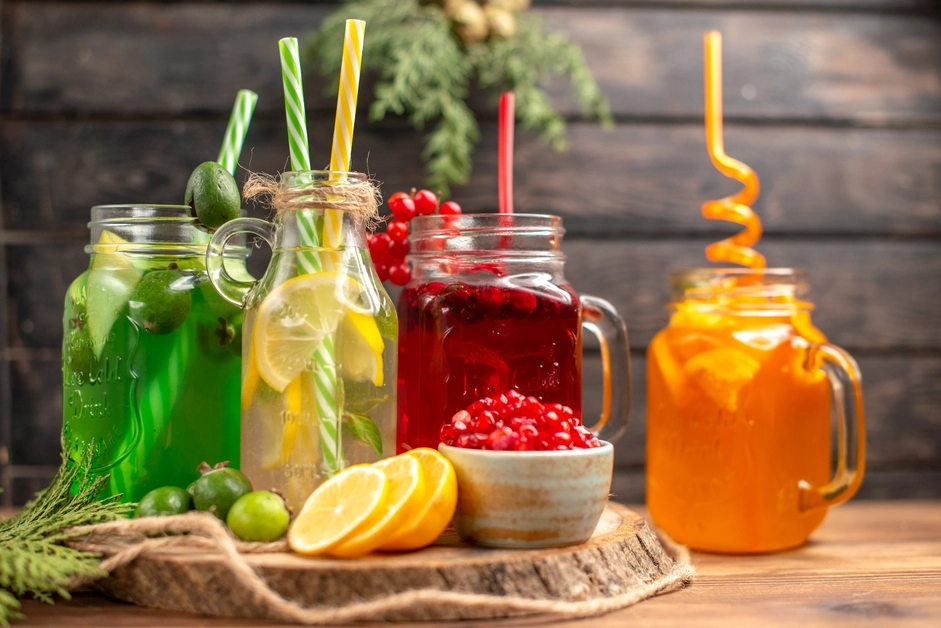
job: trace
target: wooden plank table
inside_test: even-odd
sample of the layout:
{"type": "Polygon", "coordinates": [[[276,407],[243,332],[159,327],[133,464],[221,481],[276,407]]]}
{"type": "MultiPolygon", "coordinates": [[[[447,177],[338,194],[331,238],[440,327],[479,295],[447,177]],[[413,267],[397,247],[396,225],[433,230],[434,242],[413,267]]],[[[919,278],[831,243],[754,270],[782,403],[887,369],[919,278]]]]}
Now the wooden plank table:
{"type": "MultiPolygon", "coordinates": [[[[772,555],[740,557],[694,554],[693,560],[698,572],[697,580],[689,589],[648,600],[625,610],[586,620],[558,624],[599,628],[631,626],[859,626],[941,626],[941,501],[854,502],[834,510],[805,547],[772,555]]],[[[200,617],[128,606],[91,593],[80,593],[71,601],[49,606],[29,600],[23,604],[29,620],[19,625],[42,626],[218,627],[272,625],[265,622],[200,617]]],[[[541,625],[539,618],[524,620],[446,624],[465,627],[489,625],[541,625]]],[[[430,626],[426,623],[408,626],[430,626]]]]}

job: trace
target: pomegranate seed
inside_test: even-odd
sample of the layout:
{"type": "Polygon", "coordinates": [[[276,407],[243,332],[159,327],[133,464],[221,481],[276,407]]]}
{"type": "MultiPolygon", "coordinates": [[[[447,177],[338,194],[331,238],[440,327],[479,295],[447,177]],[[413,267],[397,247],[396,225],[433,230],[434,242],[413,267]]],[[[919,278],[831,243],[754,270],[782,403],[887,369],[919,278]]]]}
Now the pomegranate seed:
{"type": "Polygon", "coordinates": [[[395,220],[388,223],[386,231],[387,236],[389,237],[391,241],[400,242],[406,240],[409,232],[408,223],[397,220],[395,220]]]}
{"type": "Polygon", "coordinates": [[[482,398],[470,404],[467,409],[456,413],[440,432],[442,441],[446,443],[453,441],[456,446],[490,450],[541,451],[596,447],[601,444],[588,430],[572,421],[573,413],[570,408],[557,404],[541,404],[537,398],[523,395],[514,389],[505,393],[482,398]]]}
{"type": "Polygon", "coordinates": [[[428,190],[421,190],[414,195],[414,204],[418,213],[422,215],[428,215],[434,213],[438,206],[438,198],[434,193],[428,190]]]}
{"type": "Polygon", "coordinates": [[[417,212],[415,201],[408,195],[402,192],[397,192],[390,197],[388,204],[394,216],[398,220],[406,222],[414,218],[417,212]]]}
{"type": "Polygon", "coordinates": [[[439,212],[442,215],[458,215],[462,213],[462,209],[456,202],[452,201],[448,201],[440,205],[439,212]]]}

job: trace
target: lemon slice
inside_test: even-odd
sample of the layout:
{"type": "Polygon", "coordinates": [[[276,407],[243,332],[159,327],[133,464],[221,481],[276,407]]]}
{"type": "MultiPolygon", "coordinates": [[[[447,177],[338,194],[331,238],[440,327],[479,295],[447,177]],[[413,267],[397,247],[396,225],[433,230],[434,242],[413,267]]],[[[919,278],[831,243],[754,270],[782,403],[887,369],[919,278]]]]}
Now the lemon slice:
{"type": "Polygon", "coordinates": [[[404,455],[415,458],[420,463],[423,474],[425,490],[421,501],[422,507],[412,516],[407,524],[381,545],[378,549],[392,551],[403,551],[419,549],[433,543],[447,527],[453,517],[457,503],[457,481],[455,472],[451,463],[435,450],[428,448],[416,448],[404,455]]]}
{"type": "Polygon", "coordinates": [[[761,366],[759,361],[743,352],[728,348],[718,348],[698,355],[687,362],[684,368],[687,375],[697,383],[718,405],[722,409],[734,412],[738,409],[740,390],[753,380],[761,366]]]}
{"type": "Polygon", "coordinates": [[[353,381],[370,381],[377,387],[382,386],[384,378],[382,356],[383,358],[384,343],[375,320],[371,315],[349,311],[343,319],[338,350],[339,368],[342,376],[353,381]]]}
{"type": "Polygon", "coordinates": [[[322,272],[295,277],[280,285],[267,295],[259,308],[255,324],[253,341],[256,361],[260,377],[277,392],[281,392],[305,370],[309,370],[315,352],[327,336],[336,329],[346,309],[338,298],[340,287],[337,274],[322,272]]]}
{"type": "Polygon", "coordinates": [[[388,483],[384,472],[367,465],[356,465],[349,468],[325,482],[310,495],[288,532],[288,545],[296,552],[309,555],[322,553],[336,545],[361,526],[370,527],[384,517],[388,483]]]}
{"type": "Polygon", "coordinates": [[[420,463],[416,458],[404,454],[376,462],[371,466],[383,472],[389,484],[388,494],[384,508],[384,516],[377,521],[362,524],[347,538],[328,550],[329,554],[339,557],[355,557],[364,555],[376,549],[395,534],[421,509],[425,495],[423,473],[420,463]]]}
{"type": "Polygon", "coordinates": [[[120,245],[126,243],[124,239],[109,231],[103,231],[98,243],[94,247],[94,253],[86,284],[86,306],[88,329],[95,355],[99,359],[115,322],[129,301],[131,295],[142,276],[142,272],[132,264],[128,257],[119,251],[120,245]]]}

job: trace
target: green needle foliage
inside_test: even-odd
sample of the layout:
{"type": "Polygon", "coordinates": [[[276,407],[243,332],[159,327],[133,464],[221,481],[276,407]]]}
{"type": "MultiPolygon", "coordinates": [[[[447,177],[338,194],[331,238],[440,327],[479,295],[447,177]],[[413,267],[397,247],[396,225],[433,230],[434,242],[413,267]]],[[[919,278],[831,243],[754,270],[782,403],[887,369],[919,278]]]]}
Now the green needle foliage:
{"type": "Polygon", "coordinates": [[[95,499],[108,480],[107,476],[90,477],[92,448],[88,447],[78,464],[63,464],[50,486],[24,507],[16,516],[0,522],[0,624],[7,626],[12,619],[21,619],[19,598],[27,595],[50,604],[54,603],[54,594],[70,599],[66,584],[72,576],[107,575],[98,567],[99,555],[66,547],[62,542],[75,535],[63,531],[71,527],[105,522],[127,515],[133,510],[134,504],[118,504],[119,495],[101,500],[95,499]]]}
{"type": "MultiPolygon", "coordinates": [[[[451,184],[466,184],[472,169],[472,152],[480,136],[477,121],[466,103],[472,82],[496,96],[507,90],[516,93],[516,116],[521,126],[537,135],[557,150],[565,149],[565,119],[556,111],[542,85],[560,78],[567,79],[586,114],[610,128],[612,122],[609,106],[587,66],[580,48],[564,35],[546,32],[540,18],[525,12],[516,15],[516,36],[464,44],[452,29],[452,23],[440,6],[413,0],[347,0],[341,9],[328,16],[305,50],[325,75],[336,76],[340,68],[346,18],[364,19],[367,23],[362,69],[378,76],[368,117],[375,122],[391,114],[406,117],[419,131],[431,127],[425,138],[423,155],[429,186],[447,195],[451,184]]],[[[336,86],[331,82],[331,93],[336,94],[336,86]]]]}

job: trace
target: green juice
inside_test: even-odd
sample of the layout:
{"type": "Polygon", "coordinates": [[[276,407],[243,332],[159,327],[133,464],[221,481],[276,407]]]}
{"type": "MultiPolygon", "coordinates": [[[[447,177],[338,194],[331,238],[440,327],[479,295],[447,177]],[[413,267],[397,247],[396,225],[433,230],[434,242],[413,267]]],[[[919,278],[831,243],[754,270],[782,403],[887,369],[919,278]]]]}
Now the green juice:
{"type": "Polygon", "coordinates": [[[156,256],[107,252],[93,254],[91,266],[70,286],[65,303],[63,353],[63,447],[69,459],[76,461],[83,445],[94,442],[94,473],[110,473],[104,495],[122,494],[125,501],[137,501],[151,490],[163,486],[187,487],[198,475],[196,468],[202,460],[212,464],[228,459],[238,468],[239,454],[242,311],[221,298],[210,285],[200,257],[156,256]],[[143,287],[152,283],[160,288],[146,292],[143,287]]]}

